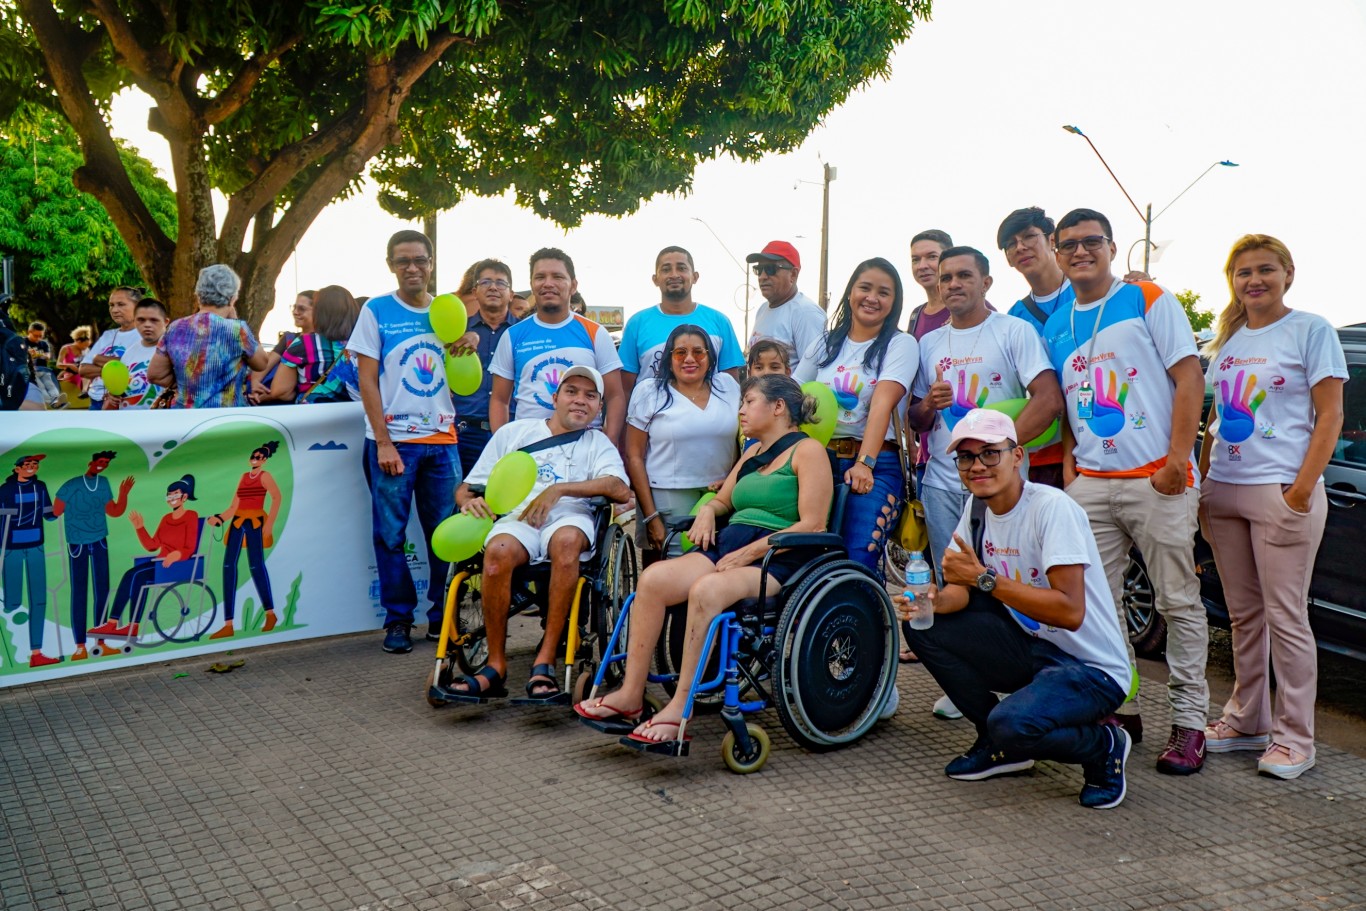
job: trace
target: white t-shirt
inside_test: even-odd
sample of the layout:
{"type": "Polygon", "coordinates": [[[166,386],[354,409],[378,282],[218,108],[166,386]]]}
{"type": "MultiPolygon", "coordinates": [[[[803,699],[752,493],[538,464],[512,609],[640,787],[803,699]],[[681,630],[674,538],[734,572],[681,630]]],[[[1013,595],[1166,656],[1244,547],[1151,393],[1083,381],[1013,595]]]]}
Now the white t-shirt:
{"type": "Polygon", "coordinates": [[[729,375],[718,372],[713,377],[712,390],[705,408],[701,409],[675,389],[670,390],[671,400],[665,408],[665,392],[654,380],[638,383],[632,392],[627,417],[630,426],[648,432],[649,440],[646,455],[646,472],[652,487],[667,489],[703,488],[726,477],[737,459],[739,384],[729,375]]]}
{"type": "MultiPolygon", "coordinates": [[[[871,402],[879,379],[900,383],[908,395],[913,385],[919,366],[919,346],[914,337],[899,331],[890,338],[878,371],[864,365],[865,354],[876,339],[854,342],[846,338],[836,356],[828,365],[819,366],[826,355],[826,341],[823,336],[805,352],[799,366],[793,373],[793,378],[802,384],[814,380],[833,389],[839,410],[833,438],[863,439],[871,402]]],[[[895,433],[890,419],[884,439],[895,440],[895,433]]],[[[896,409],[904,408],[905,396],[895,404],[896,409]]]]}
{"type": "MultiPolygon", "coordinates": [[[[136,329],[122,330],[116,328],[105,331],[87,350],[81,361],[84,364],[93,364],[95,356],[112,356],[121,359],[128,349],[142,344],[142,337],[136,329]]],[[[102,399],[107,395],[102,378],[97,376],[91,383],[88,394],[93,398],[102,399]]]]}
{"type": "Polygon", "coordinates": [[[826,313],[815,303],[799,291],[792,298],[775,308],[766,301],[755,310],[754,327],[746,350],[760,339],[767,338],[777,340],[787,347],[792,368],[795,370],[803,355],[825,331],[826,313]]]}
{"type": "MultiPolygon", "coordinates": [[[[440,434],[433,442],[455,443],[453,428],[455,411],[445,373],[445,349],[431,328],[428,309],[409,306],[392,293],[370,299],[362,308],[346,346],[351,354],[371,357],[379,362],[378,385],[388,433],[393,442],[422,441],[440,434]]],[[[366,436],[376,438],[366,415],[366,436]]]]}
{"type": "Polygon", "coordinates": [[[161,387],[153,385],[147,380],[147,369],[151,359],[157,350],[157,344],[146,345],[139,334],[139,341],[127,347],[120,359],[128,369],[130,378],[129,385],[123,397],[122,408],[126,410],[149,409],[161,391],[161,387]]]}
{"type": "Polygon", "coordinates": [[[1242,327],[1223,345],[1210,365],[1206,380],[1213,388],[1217,416],[1207,431],[1215,435],[1211,450],[1209,478],[1233,484],[1293,484],[1303,462],[1315,424],[1311,388],[1325,378],[1349,378],[1344,353],[1336,331],[1323,317],[1300,311],[1292,311],[1275,323],[1257,330],[1242,327]]]}
{"type": "MultiPolygon", "coordinates": [[[[553,397],[562,375],[573,366],[590,366],[604,375],[623,366],[608,331],[598,323],[576,314],[556,324],[545,323],[537,316],[520,320],[508,328],[499,339],[490,366],[490,372],[495,376],[512,380],[514,384],[515,418],[547,420],[554,412],[553,397]]],[[[594,426],[601,426],[601,413],[594,426]]]]}
{"type": "MultiPolygon", "coordinates": [[[[1009,513],[999,516],[986,509],[982,561],[1001,576],[1039,588],[1050,588],[1046,570],[1058,566],[1083,565],[1085,612],[1082,625],[1076,632],[1045,625],[1012,609],[1006,610],[1027,634],[1047,640],[1079,660],[1106,673],[1127,693],[1132,682],[1126,648],[1108,582],[1085,511],[1062,491],[1027,481],[1020,500],[1009,513]]],[[[973,499],[969,497],[956,532],[971,545],[971,510],[973,499]]],[[[956,541],[948,546],[959,551],[956,541]]]]}
{"type": "MultiPolygon", "coordinates": [[[[554,483],[576,483],[611,476],[630,484],[618,450],[601,431],[590,429],[574,442],[531,453],[538,466],[537,480],[530,494],[508,514],[516,517],[545,489],[554,483]]],[[[501,426],[492,436],[464,481],[472,487],[484,487],[496,463],[505,455],[532,443],[549,438],[552,434],[545,419],[520,419],[501,426]]],[[[591,517],[592,513],[586,498],[564,497],[557,502],[548,515],[545,525],[550,525],[562,518],[572,515],[591,517]]]]}
{"type": "MultiPolygon", "coordinates": [[[[1185,357],[1196,355],[1195,339],[1182,306],[1171,293],[1150,282],[1126,283],[1117,279],[1102,301],[1060,308],[1048,319],[1044,334],[1053,367],[1057,372],[1066,400],[1066,413],[1075,442],[1074,453],[1078,472],[1103,477],[1150,477],[1164,463],[1170,444],[1175,384],[1166,371],[1185,357]],[[1078,397],[1085,380],[1092,396],[1090,419],[1078,416],[1078,397]]],[[[1189,484],[1198,483],[1188,459],[1189,484]]]]}
{"type": "Polygon", "coordinates": [[[961,481],[953,460],[945,451],[957,422],[971,410],[991,403],[1027,397],[1027,386],[1042,373],[1052,369],[1039,336],[1031,324],[1017,318],[989,311],[986,320],[974,327],[960,330],[953,327],[951,322],[925,335],[920,342],[920,369],[914,382],[913,395],[921,400],[927,395],[938,370],[954,389],[954,401],[949,407],[938,412],[926,443],[929,454],[924,484],[948,491],[962,490],[961,481]]]}

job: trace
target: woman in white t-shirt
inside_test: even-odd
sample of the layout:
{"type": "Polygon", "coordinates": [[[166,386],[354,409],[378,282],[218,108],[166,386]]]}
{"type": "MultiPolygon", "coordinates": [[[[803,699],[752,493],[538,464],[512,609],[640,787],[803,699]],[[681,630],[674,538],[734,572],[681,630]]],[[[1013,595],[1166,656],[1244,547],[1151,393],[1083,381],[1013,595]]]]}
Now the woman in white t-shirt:
{"type": "Polygon", "coordinates": [[[904,487],[896,438],[890,421],[894,409],[903,408],[919,364],[918,342],[898,328],[903,305],[903,287],[897,269],[885,259],[875,257],[857,265],[834,315],[833,326],[801,359],[792,377],[800,382],[817,381],[833,389],[838,407],[836,429],[828,447],[835,457],[835,482],[850,485],[842,526],[849,557],[880,575],[887,535],[895,528],[902,505],[904,487]]]}
{"type": "Polygon", "coordinates": [[[668,518],[687,515],[709,488],[723,480],[735,462],[738,438],[739,385],[732,377],[717,370],[715,351],[709,334],[699,326],[688,324],[677,326],[668,337],[656,377],[635,387],[628,408],[625,447],[625,463],[638,506],[637,539],[640,545],[659,553],[665,544],[668,518]]]}
{"type": "Polygon", "coordinates": [[[1225,268],[1233,299],[1220,315],[1215,336],[1206,348],[1211,360],[1207,378],[1215,390],[1199,465],[1205,477],[1200,496],[1200,526],[1212,546],[1232,626],[1235,684],[1221,717],[1206,728],[1207,752],[1263,751],[1257,766],[1260,773],[1283,779],[1294,779],[1315,764],[1314,717],[1317,678],[1316,643],[1307,618],[1307,596],[1315,558],[1325,527],[1327,502],[1322,475],[1333,453],[1343,423],[1343,383],[1349,374],[1335,329],[1321,317],[1288,308],[1283,299],[1296,274],[1290,253],[1281,241],[1266,235],[1247,235],[1236,241],[1225,268]],[[1274,662],[1278,682],[1274,713],[1269,692],[1268,657],[1274,662]]]}

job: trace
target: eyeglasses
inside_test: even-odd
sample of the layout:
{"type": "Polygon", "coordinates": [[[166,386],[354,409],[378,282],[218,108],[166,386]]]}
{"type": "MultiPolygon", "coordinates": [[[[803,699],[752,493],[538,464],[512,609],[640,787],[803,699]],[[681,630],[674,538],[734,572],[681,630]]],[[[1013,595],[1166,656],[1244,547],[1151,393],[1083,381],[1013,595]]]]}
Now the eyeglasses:
{"type": "Polygon", "coordinates": [[[399,269],[406,269],[413,265],[423,270],[432,264],[432,260],[430,257],[422,256],[409,258],[405,257],[397,258],[390,261],[391,265],[399,269]]]}
{"type": "Polygon", "coordinates": [[[504,291],[510,289],[510,283],[503,279],[497,279],[483,278],[476,281],[476,287],[483,289],[493,287],[500,291],[504,291]]]}
{"type": "Polygon", "coordinates": [[[167,502],[177,501],[185,498],[185,495],[178,491],[168,492],[165,498],[167,502]]]}
{"type": "Polygon", "coordinates": [[[966,471],[970,469],[975,461],[980,460],[983,466],[990,468],[1000,464],[1003,454],[1013,450],[1006,448],[988,448],[976,453],[960,451],[956,454],[955,461],[959,471],[966,471]]]}
{"type": "Polygon", "coordinates": [[[672,349],[672,360],[679,362],[683,362],[690,356],[695,360],[700,361],[708,359],[708,353],[705,348],[696,347],[694,348],[684,348],[680,347],[672,349]]]}
{"type": "Polygon", "coordinates": [[[762,264],[754,264],[752,268],[753,272],[756,276],[766,276],[771,277],[775,275],[781,270],[788,270],[793,267],[789,265],[781,265],[773,263],[766,263],[762,264]]]}
{"type": "Polygon", "coordinates": [[[1080,245],[1088,252],[1096,252],[1105,244],[1111,241],[1111,238],[1101,235],[1093,235],[1078,239],[1070,239],[1057,244],[1055,248],[1057,252],[1066,256],[1072,256],[1080,245]]]}
{"type": "Polygon", "coordinates": [[[1045,236],[1042,232],[1036,231],[1024,235],[1023,237],[1011,239],[1004,247],[1004,252],[1008,254],[1012,253],[1020,246],[1027,244],[1033,244],[1036,240],[1045,236]]]}

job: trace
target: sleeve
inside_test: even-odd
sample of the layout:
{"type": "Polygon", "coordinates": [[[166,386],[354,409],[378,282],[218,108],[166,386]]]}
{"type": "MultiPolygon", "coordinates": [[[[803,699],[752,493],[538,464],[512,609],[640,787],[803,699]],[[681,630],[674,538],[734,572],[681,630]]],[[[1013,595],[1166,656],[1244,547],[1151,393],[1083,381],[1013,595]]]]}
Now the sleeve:
{"type": "Polygon", "coordinates": [[[792,372],[792,378],[800,384],[815,380],[819,369],[818,362],[824,353],[824,338],[817,338],[814,343],[799,347],[799,360],[792,372]]]}
{"type": "Polygon", "coordinates": [[[511,422],[502,426],[490,438],[476,462],[464,479],[464,483],[472,487],[484,487],[487,483],[493,467],[502,456],[516,448],[511,438],[516,428],[517,422],[511,422]]]}
{"type": "Polygon", "coordinates": [[[623,363],[622,370],[626,372],[638,375],[641,370],[639,346],[637,337],[640,331],[640,325],[645,312],[634,314],[627,322],[623,330],[619,353],[619,357],[623,363]]]}
{"type": "Polygon", "coordinates": [[[1043,372],[1054,370],[1053,366],[1040,336],[1029,322],[1009,317],[1007,325],[1009,355],[1022,384],[1026,387],[1043,372]]]}
{"type": "Polygon", "coordinates": [[[616,348],[607,329],[599,325],[593,336],[593,341],[596,365],[599,372],[605,375],[611,371],[624,369],[622,359],[618,355],[616,348]]]}
{"type": "Polygon", "coordinates": [[[99,336],[95,343],[88,348],[78,363],[85,364],[93,364],[93,360],[95,356],[105,354],[108,347],[107,342],[109,338],[109,333],[105,332],[99,336]]]}
{"type": "Polygon", "coordinates": [[[515,366],[511,338],[512,333],[510,329],[501,335],[497,343],[489,368],[489,372],[498,377],[516,381],[515,366]]]}
{"type": "Polygon", "coordinates": [[[725,370],[741,368],[745,367],[745,357],[730,320],[720,315],[717,321],[717,331],[722,340],[721,349],[718,353],[718,370],[725,370]]]}
{"type": "MultiPolygon", "coordinates": [[[[1336,331],[1325,319],[1315,316],[1305,337],[1302,361],[1306,369],[1308,383],[1311,388],[1324,379],[1334,377],[1346,380],[1349,375],[1341,342],[1336,331]]],[[[1211,363],[1211,371],[1215,368],[1211,363]]]]}
{"type": "MultiPolygon", "coordinates": [[[[970,545],[972,540],[971,529],[971,508],[974,497],[968,496],[965,500],[962,514],[953,533],[959,536],[970,545]]],[[[946,548],[956,551],[962,551],[951,535],[946,548]]]]}
{"type": "Polygon", "coordinates": [[[601,431],[594,430],[589,432],[592,437],[594,448],[593,454],[592,479],[598,479],[608,477],[615,477],[629,486],[630,482],[620,455],[617,449],[601,431]]]}
{"type": "Polygon", "coordinates": [[[75,490],[74,486],[77,480],[76,478],[72,478],[63,483],[57,490],[56,499],[63,501],[69,501],[75,490]]]}
{"type": "Polygon", "coordinates": [[[823,312],[818,307],[814,306],[810,309],[805,311],[794,321],[793,330],[795,348],[799,352],[805,352],[811,349],[813,345],[820,341],[825,333],[825,321],[823,312]]]}
{"type": "Polygon", "coordinates": [[[907,391],[911,390],[919,370],[919,345],[912,336],[899,332],[890,339],[879,375],[879,381],[888,380],[901,384],[907,391]]]}
{"type": "Polygon", "coordinates": [[[1145,316],[1145,323],[1165,368],[1169,369],[1184,358],[1197,355],[1193,332],[1186,314],[1179,301],[1167,289],[1160,289],[1161,293],[1147,310],[1145,316]]]}
{"type": "Polygon", "coordinates": [[[631,395],[627,411],[627,421],[629,425],[643,431],[647,430],[650,420],[658,408],[658,390],[654,380],[636,384],[631,395]]]}
{"type": "Polygon", "coordinates": [[[1068,497],[1064,495],[1059,497],[1051,497],[1040,503],[1034,511],[1040,534],[1042,563],[1046,571],[1055,567],[1073,565],[1090,566],[1086,540],[1093,535],[1085,511],[1068,497]]]}
{"type": "Polygon", "coordinates": [[[381,359],[382,351],[382,343],[377,319],[371,307],[367,304],[359,313],[351,335],[347,342],[346,348],[354,354],[367,356],[377,360],[381,359]]]}
{"type": "Polygon", "coordinates": [[[919,369],[915,376],[911,390],[913,398],[922,399],[927,395],[935,373],[934,367],[930,362],[933,346],[932,341],[940,330],[936,330],[919,339],[919,369]]]}
{"type": "Polygon", "coordinates": [[[249,325],[246,321],[239,321],[239,326],[238,335],[242,350],[249,356],[254,355],[259,347],[259,343],[255,337],[249,325]]]}
{"type": "Polygon", "coordinates": [[[290,343],[288,347],[281,353],[280,358],[281,362],[297,369],[303,366],[306,358],[306,352],[304,342],[304,338],[300,336],[290,343]]]}

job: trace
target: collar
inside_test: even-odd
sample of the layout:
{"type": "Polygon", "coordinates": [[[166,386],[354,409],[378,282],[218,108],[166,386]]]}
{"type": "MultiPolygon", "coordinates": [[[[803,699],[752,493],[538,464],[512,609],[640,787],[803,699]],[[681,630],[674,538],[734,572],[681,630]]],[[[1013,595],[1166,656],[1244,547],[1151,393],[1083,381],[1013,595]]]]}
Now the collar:
{"type": "MultiPolygon", "coordinates": [[[[467,320],[467,328],[473,328],[476,326],[482,326],[489,328],[487,323],[482,318],[482,311],[476,309],[475,313],[467,320]]],[[[496,332],[516,323],[520,320],[509,309],[504,320],[497,329],[491,330],[496,332]]]]}

